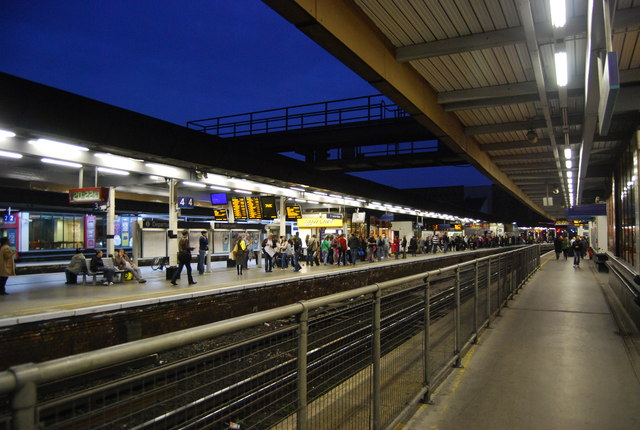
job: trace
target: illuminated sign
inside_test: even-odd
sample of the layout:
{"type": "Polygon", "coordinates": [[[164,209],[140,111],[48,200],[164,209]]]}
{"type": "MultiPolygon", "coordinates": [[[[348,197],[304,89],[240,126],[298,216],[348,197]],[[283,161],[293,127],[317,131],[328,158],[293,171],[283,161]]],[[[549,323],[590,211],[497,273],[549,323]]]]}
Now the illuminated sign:
{"type": "Polygon", "coordinates": [[[248,219],[262,219],[262,210],[259,197],[248,197],[245,199],[247,209],[248,219]]]}
{"type": "Polygon", "coordinates": [[[304,228],[331,227],[343,227],[342,219],[324,218],[301,218],[297,220],[298,227],[304,228]]]}
{"type": "Polygon", "coordinates": [[[289,220],[296,220],[300,218],[301,218],[301,210],[300,206],[287,206],[286,209],[286,219],[289,220]]]}
{"type": "Polygon", "coordinates": [[[108,201],[109,189],[101,187],[97,188],[69,189],[69,203],[75,204],[79,204],[102,203],[108,201]]]}
{"type": "Polygon", "coordinates": [[[275,197],[271,196],[261,197],[262,213],[263,219],[267,220],[276,219],[277,217],[276,204],[275,197]]]}
{"type": "Polygon", "coordinates": [[[4,215],[3,218],[4,223],[10,224],[14,224],[16,222],[16,218],[15,214],[6,214],[8,215],[4,215]]]}
{"type": "Polygon", "coordinates": [[[184,209],[192,209],[194,206],[194,201],[193,197],[188,197],[184,196],[186,197],[178,197],[178,207],[184,209]]]}
{"type": "Polygon", "coordinates": [[[228,221],[228,214],[226,209],[214,209],[214,217],[215,221],[228,221]]]}
{"type": "Polygon", "coordinates": [[[455,224],[454,226],[454,230],[462,230],[462,225],[458,224],[455,224]]]}
{"type": "Polygon", "coordinates": [[[234,218],[239,219],[247,219],[247,209],[246,202],[244,198],[233,198],[231,201],[234,218]]]}

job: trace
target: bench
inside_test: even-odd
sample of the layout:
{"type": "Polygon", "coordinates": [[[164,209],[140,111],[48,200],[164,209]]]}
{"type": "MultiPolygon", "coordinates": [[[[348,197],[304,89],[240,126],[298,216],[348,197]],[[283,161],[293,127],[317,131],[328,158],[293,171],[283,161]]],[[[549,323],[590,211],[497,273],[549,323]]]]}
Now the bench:
{"type": "MultiPolygon", "coordinates": [[[[92,277],[93,281],[93,285],[96,285],[98,275],[104,275],[104,271],[92,272],[90,265],[91,259],[85,258],[86,271],[82,273],[83,279],[83,285],[86,285],[87,276],[92,277]]],[[[114,269],[114,283],[122,282],[124,278],[122,274],[126,271],[115,268],[112,258],[107,257],[103,257],[102,259],[105,267],[109,267],[114,269]]]]}

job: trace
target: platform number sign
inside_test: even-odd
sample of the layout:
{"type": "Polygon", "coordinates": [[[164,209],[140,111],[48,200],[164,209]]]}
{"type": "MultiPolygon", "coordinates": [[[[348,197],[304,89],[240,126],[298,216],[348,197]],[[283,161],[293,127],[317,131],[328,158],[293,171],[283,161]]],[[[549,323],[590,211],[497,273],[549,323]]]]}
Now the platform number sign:
{"type": "Polygon", "coordinates": [[[189,209],[194,207],[194,201],[193,197],[178,197],[178,207],[182,209],[189,209]]]}

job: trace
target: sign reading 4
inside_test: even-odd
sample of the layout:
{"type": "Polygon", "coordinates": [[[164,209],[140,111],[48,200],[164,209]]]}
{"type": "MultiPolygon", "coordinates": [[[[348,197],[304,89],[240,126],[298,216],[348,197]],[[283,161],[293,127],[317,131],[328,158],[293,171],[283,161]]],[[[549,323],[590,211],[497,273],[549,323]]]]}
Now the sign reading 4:
{"type": "Polygon", "coordinates": [[[184,196],[186,197],[178,197],[178,207],[181,208],[193,208],[194,206],[194,201],[193,197],[188,197],[184,196]]]}

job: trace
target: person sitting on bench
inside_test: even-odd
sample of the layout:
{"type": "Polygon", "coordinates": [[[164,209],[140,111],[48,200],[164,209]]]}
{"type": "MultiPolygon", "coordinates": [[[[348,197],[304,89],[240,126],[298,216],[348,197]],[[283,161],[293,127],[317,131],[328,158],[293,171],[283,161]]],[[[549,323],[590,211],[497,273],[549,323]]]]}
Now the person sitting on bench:
{"type": "Polygon", "coordinates": [[[77,276],[82,273],[86,271],[85,257],[83,254],[81,249],[76,249],[76,254],[72,258],[68,266],[65,270],[66,280],[65,284],[77,284],[77,276]]]}
{"type": "Polygon", "coordinates": [[[144,283],[147,281],[142,278],[141,272],[139,267],[133,263],[129,257],[125,252],[125,250],[120,248],[114,258],[115,264],[118,269],[131,272],[134,278],[140,283],[144,283]]]}
{"type": "Polygon", "coordinates": [[[102,260],[103,252],[100,250],[98,250],[95,256],[93,256],[90,263],[90,267],[91,271],[95,273],[99,272],[103,272],[105,278],[104,285],[113,285],[113,281],[115,270],[111,268],[105,266],[102,260]]]}

